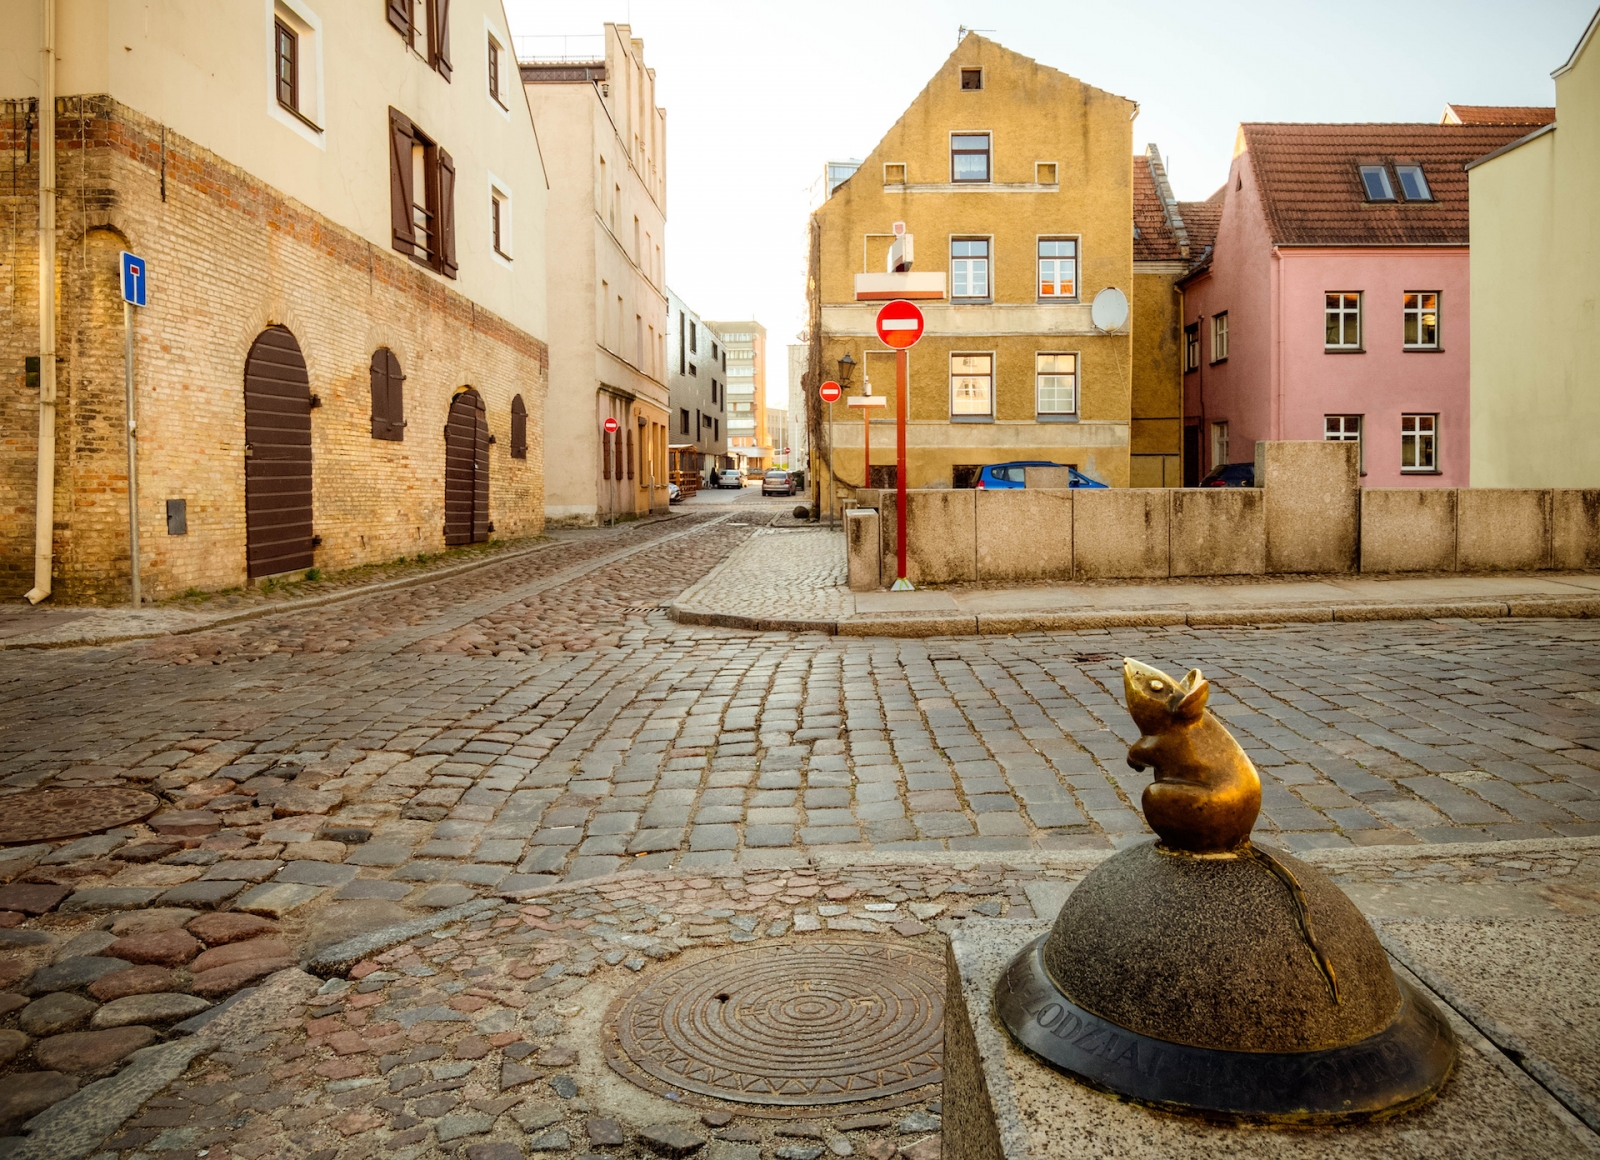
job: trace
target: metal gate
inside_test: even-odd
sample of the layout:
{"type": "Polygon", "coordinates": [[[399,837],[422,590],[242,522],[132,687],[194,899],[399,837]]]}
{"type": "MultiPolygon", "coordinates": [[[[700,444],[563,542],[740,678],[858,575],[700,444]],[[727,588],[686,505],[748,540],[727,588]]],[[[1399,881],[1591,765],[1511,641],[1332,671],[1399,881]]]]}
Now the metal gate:
{"type": "Polygon", "coordinates": [[[444,537],[447,547],[487,541],[489,529],[489,434],[483,401],[475,390],[468,388],[452,400],[445,431],[445,514],[444,537]]]}
{"type": "Polygon", "coordinates": [[[245,490],[247,545],[247,575],[253,579],[313,566],[312,456],[309,382],[305,362],[293,334],[280,326],[263,331],[251,346],[245,366],[245,490]]]}

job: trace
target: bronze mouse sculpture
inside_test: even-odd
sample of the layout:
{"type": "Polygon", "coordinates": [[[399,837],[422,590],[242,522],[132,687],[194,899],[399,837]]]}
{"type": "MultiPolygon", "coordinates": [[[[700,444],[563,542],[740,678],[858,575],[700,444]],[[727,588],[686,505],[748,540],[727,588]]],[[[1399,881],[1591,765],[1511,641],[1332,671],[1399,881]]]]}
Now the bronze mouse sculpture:
{"type": "Polygon", "coordinates": [[[1225,727],[1206,708],[1210,687],[1196,668],[1179,681],[1152,667],[1126,657],[1123,672],[1127,707],[1142,736],[1128,751],[1127,763],[1137,771],[1153,766],[1155,779],[1143,792],[1141,803],[1147,822],[1169,849],[1202,854],[1228,853],[1246,845],[1261,804],[1261,783],[1254,765],[1225,727]]]}

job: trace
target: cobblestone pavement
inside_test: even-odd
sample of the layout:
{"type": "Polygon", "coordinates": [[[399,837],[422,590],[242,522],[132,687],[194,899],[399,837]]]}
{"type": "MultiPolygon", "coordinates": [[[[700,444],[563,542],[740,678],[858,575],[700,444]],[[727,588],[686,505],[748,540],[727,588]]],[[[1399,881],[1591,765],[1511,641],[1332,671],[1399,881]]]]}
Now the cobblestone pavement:
{"type": "Polygon", "coordinates": [[[848,586],[841,534],[821,528],[761,531],[723,567],[683,593],[678,602],[721,613],[754,618],[779,617],[803,620],[837,620],[854,614],[855,608],[848,586]],[[781,592],[781,607],[774,599],[781,592]]]}

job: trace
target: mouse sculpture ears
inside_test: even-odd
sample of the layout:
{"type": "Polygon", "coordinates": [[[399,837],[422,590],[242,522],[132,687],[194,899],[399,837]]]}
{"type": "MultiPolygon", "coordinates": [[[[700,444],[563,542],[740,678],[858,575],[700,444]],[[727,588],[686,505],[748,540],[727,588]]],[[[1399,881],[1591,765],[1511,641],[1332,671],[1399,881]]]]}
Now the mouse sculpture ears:
{"type": "Polygon", "coordinates": [[[1191,669],[1178,686],[1178,692],[1183,693],[1182,697],[1173,707],[1173,713],[1175,717],[1189,720],[1198,719],[1206,707],[1209,695],[1209,684],[1203,677],[1199,669],[1191,669]]]}

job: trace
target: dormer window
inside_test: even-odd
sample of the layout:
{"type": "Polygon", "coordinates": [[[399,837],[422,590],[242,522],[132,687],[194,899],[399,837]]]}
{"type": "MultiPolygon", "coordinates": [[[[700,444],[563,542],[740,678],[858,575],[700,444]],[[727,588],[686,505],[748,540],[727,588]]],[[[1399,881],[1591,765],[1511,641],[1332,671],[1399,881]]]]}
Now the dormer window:
{"type": "Polygon", "coordinates": [[[1406,201],[1425,201],[1432,200],[1430,188],[1420,166],[1416,165],[1397,165],[1396,170],[1406,201]]]}
{"type": "Polygon", "coordinates": [[[1364,165],[1359,168],[1367,201],[1392,201],[1396,200],[1386,167],[1380,165],[1364,165]]]}

